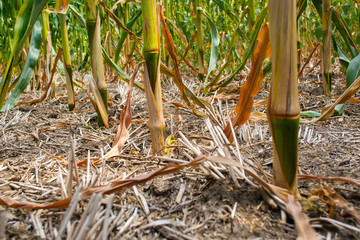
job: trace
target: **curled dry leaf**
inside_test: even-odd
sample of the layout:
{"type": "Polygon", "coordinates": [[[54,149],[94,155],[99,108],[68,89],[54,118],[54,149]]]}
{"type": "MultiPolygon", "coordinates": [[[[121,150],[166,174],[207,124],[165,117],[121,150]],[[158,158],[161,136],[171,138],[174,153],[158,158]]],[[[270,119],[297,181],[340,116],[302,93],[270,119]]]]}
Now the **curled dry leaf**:
{"type": "Polygon", "coordinates": [[[360,100],[354,97],[353,97],[349,100],[353,103],[360,103],[360,100]]]}
{"type": "MultiPolygon", "coordinates": [[[[102,162],[101,158],[95,157],[94,158],[90,158],[91,163],[95,165],[98,164],[102,163],[102,162]]],[[[87,158],[77,163],[77,166],[80,167],[86,167],[87,165],[88,158],[87,160],[87,158]]]]}
{"type": "Polygon", "coordinates": [[[360,216],[357,211],[355,207],[345,199],[343,197],[336,193],[331,193],[331,195],[330,195],[333,199],[337,207],[338,207],[345,210],[344,211],[350,215],[356,220],[357,224],[359,224],[360,226],[360,216]]]}
{"type": "Polygon", "coordinates": [[[352,216],[356,222],[360,225],[360,216],[354,206],[354,205],[349,202],[340,195],[334,192],[330,189],[327,186],[326,189],[317,189],[312,191],[314,195],[319,197],[325,202],[329,205],[329,216],[334,219],[335,208],[339,208],[343,210],[348,214],[352,216]]]}
{"type": "Polygon", "coordinates": [[[257,112],[251,112],[249,119],[249,120],[254,121],[258,121],[262,120],[263,121],[267,121],[267,115],[265,113],[257,112]]]}
{"type": "Polygon", "coordinates": [[[339,96],[337,100],[332,104],[325,107],[324,108],[322,112],[320,117],[312,120],[310,121],[303,120],[302,122],[307,123],[312,123],[320,121],[325,121],[329,119],[333,114],[335,110],[335,107],[339,104],[343,104],[352,99],[353,95],[359,91],[360,87],[360,77],[358,77],[346,90],[341,96],[339,96]]]}
{"type": "Polygon", "coordinates": [[[346,182],[358,185],[360,185],[360,180],[348,178],[340,177],[321,177],[312,175],[300,174],[298,176],[299,181],[300,180],[318,180],[333,181],[337,181],[346,182]]]}
{"type": "Polygon", "coordinates": [[[112,157],[118,156],[120,154],[123,147],[125,143],[129,137],[129,134],[127,129],[129,126],[131,122],[132,118],[131,109],[131,105],[132,87],[139,69],[139,65],[137,65],[131,78],[129,84],[129,89],[128,91],[126,103],[120,117],[120,122],[116,136],[111,150],[104,156],[105,160],[107,160],[112,157]]]}
{"type": "MultiPolygon", "coordinates": [[[[240,89],[240,96],[239,101],[235,109],[235,117],[232,118],[232,124],[234,127],[242,125],[247,122],[250,116],[254,101],[254,96],[259,92],[263,79],[262,65],[265,59],[270,56],[269,28],[266,23],[261,29],[258,37],[258,41],[253,54],[253,62],[251,70],[246,82],[240,89]]],[[[227,136],[230,142],[232,142],[233,138],[231,134],[231,127],[228,123],[224,130],[225,135],[227,136]]]]}

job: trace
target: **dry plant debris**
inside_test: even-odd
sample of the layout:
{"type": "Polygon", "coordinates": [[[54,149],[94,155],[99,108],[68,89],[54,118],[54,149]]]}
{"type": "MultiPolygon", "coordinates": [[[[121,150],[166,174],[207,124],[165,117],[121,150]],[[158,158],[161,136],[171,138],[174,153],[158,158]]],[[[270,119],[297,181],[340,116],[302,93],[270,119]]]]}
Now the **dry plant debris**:
{"type": "MultiPolygon", "coordinates": [[[[55,208],[32,210],[1,208],[0,236],[9,239],[150,239],[240,239],[247,238],[294,239],[298,236],[292,219],[283,214],[281,209],[274,209],[263,200],[267,197],[261,193],[258,182],[241,168],[207,161],[196,167],[184,167],[182,171],[154,179],[110,195],[94,194],[85,201],[81,201],[85,189],[93,189],[101,185],[108,189],[116,182],[126,182],[130,179],[140,178],[150,172],[158,171],[166,166],[185,166],[201,154],[215,158],[219,156],[235,159],[241,165],[252,169],[266,182],[271,182],[271,139],[266,121],[254,121],[245,124],[235,131],[237,142],[231,145],[222,140],[220,128],[205,120],[196,118],[188,110],[174,107],[169,102],[164,105],[168,135],[173,134],[176,141],[168,157],[151,158],[150,137],[146,124],[148,118],[144,94],[138,89],[133,89],[132,104],[132,123],[128,129],[129,139],[124,145],[119,156],[105,160],[104,155],[110,151],[115,135],[119,117],[126,101],[127,85],[111,85],[109,91],[114,104],[110,111],[110,129],[97,128],[95,116],[83,90],[77,91],[79,105],[74,113],[68,113],[65,99],[61,95],[57,98],[34,105],[23,105],[0,115],[1,138],[0,159],[0,186],[2,195],[18,201],[26,201],[45,205],[72,196],[70,204],[66,209],[55,208]]],[[[328,122],[302,125],[300,132],[300,161],[299,190],[311,225],[316,229],[318,237],[333,239],[359,239],[358,213],[360,204],[359,185],[359,150],[356,146],[360,139],[359,104],[350,103],[344,116],[334,117],[328,122]]],[[[319,109],[323,103],[323,98],[312,93],[307,86],[311,80],[309,76],[301,87],[301,102],[305,110],[319,109]]],[[[214,112],[223,118],[219,120],[223,125],[227,124],[229,109],[237,103],[231,100],[221,103],[221,96],[212,103],[214,112]]],[[[167,91],[166,99],[179,99],[175,91],[167,91]]],[[[255,101],[266,99],[266,90],[261,90],[255,101]]],[[[264,111],[263,104],[255,105],[258,112],[264,111]]],[[[23,96],[31,100],[34,96],[29,93],[23,96]]],[[[296,215],[302,216],[296,209],[292,208],[296,215]]],[[[167,83],[166,88],[173,89],[172,85],[167,83]]]]}

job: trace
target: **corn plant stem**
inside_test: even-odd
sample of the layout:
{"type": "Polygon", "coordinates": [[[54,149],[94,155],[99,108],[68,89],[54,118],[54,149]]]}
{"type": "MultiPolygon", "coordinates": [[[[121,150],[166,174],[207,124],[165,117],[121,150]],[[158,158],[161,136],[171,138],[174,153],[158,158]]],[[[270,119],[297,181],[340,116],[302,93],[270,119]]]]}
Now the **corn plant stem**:
{"type": "Polygon", "coordinates": [[[294,119],[274,116],[270,118],[270,120],[274,144],[275,149],[274,154],[274,158],[279,158],[280,164],[274,162],[274,172],[279,173],[281,172],[284,176],[286,181],[285,185],[278,177],[279,174],[274,174],[275,182],[279,182],[278,186],[285,188],[290,188],[289,190],[295,186],[296,186],[296,178],[293,177],[297,175],[298,149],[298,137],[299,121],[299,117],[295,116],[294,119]]]}
{"type": "Polygon", "coordinates": [[[273,139],[274,145],[273,167],[274,173],[274,183],[278,186],[289,190],[295,194],[297,191],[297,184],[298,140],[298,134],[300,111],[297,88],[297,44],[296,17],[296,0],[285,1],[269,0],[269,13],[270,35],[271,50],[272,70],[272,79],[268,109],[269,123],[273,139]]]}
{"type": "MultiPolygon", "coordinates": [[[[88,34],[90,49],[90,53],[92,72],[93,77],[95,81],[97,87],[100,93],[106,113],[108,112],[107,99],[107,86],[105,81],[104,66],[102,54],[100,32],[100,18],[98,9],[96,5],[97,0],[85,0],[86,15],[87,19],[86,18],[86,23],[88,34]]],[[[107,125],[102,118],[99,109],[101,104],[97,104],[99,105],[96,107],[98,115],[98,125],[100,126],[107,125]]]]}
{"type": "MultiPolygon", "coordinates": [[[[48,36],[49,26],[49,13],[45,12],[42,12],[41,16],[42,20],[42,39],[46,40],[48,36]]],[[[43,46],[43,52],[46,52],[47,50],[47,41],[43,41],[42,48],[43,46]]]]}
{"type": "Polygon", "coordinates": [[[322,71],[322,76],[324,93],[326,93],[326,95],[330,95],[331,93],[332,74],[331,73],[331,37],[332,33],[331,20],[331,0],[323,0],[322,3],[323,9],[322,7],[322,12],[323,34],[323,38],[321,55],[322,59],[322,63],[321,67],[322,71]]]}
{"type": "MultiPolygon", "coordinates": [[[[52,46],[51,37],[48,36],[50,32],[49,15],[50,14],[46,12],[42,12],[41,14],[42,22],[42,27],[43,25],[42,32],[42,36],[43,42],[42,49],[45,54],[48,50],[48,46],[52,46]]],[[[53,67],[53,58],[50,58],[50,60],[48,66],[45,66],[45,72],[46,76],[48,76],[50,75],[50,71],[53,67]]],[[[39,65],[40,63],[42,61],[39,61],[39,65]]]]}
{"type": "Polygon", "coordinates": [[[143,35],[144,33],[143,53],[145,60],[145,65],[144,80],[146,85],[149,80],[150,89],[146,87],[145,89],[147,97],[150,117],[149,122],[149,127],[152,139],[153,153],[163,155],[164,153],[164,122],[162,102],[161,92],[160,69],[160,36],[159,16],[158,12],[159,10],[155,0],[142,0],[143,18],[143,35]],[[147,92],[151,90],[151,93],[147,92]]]}
{"type": "Polygon", "coordinates": [[[248,0],[249,16],[251,27],[254,25],[256,19],[255,14],[255,1],[253,0],[248,0]]]}
{"type": "Polygon", "coordinates": [[[64,61],[65,65],[66,79],[66,85],[68,97],[68,103],[69,109],[70,111],[74,110],[75,106],[75,97],[73,80],[72,75],[72,70],[70,53],[69,46],[68,35],[66,23],[66,16],[67,15],[59,13],[61,14],[58,14],[60,26],[62,44],[64,61]]]}
{"type": "Polygon", "coordinates": [[[197,0],[195,1],[196,7],[196,24],[197,34],[198,54],[199,74],[199,80],[202,81],[203,81],[205,72],[204,63],[204,57],[203,38],[202,19],[202,13],[201,0],[197,0]]]}

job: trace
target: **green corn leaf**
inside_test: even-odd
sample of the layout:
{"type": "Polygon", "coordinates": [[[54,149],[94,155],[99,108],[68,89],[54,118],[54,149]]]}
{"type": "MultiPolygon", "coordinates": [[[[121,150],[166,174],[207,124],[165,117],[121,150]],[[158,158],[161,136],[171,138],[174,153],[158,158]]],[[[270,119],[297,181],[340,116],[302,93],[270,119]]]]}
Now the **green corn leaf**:
{"type": "Polygon", "coordinates": [[[73,5],[69,4],[69,8],[72,13],[73,13],[75,17],[79,22],[82,26],[82,27],[86,29],[86,21],[85,19],[78,11],[73,5]]]}
{"type": "Polygon", "coordinates": [[[217,48],[220,42],[220,41],[217,29],[213,21],[208,13],[204,11],[204,15],[207,17],[209,24],[211,32],[211,54],[210,61],[207,74],[205,81],[205,85],[206,83],[208,78],[213,70],[215,69],[218,58],[217,48]]]}
{"type": "MultiPolygon", "coordinates": [[[[116,64],[115,63],[109,56],[106,52],[104,48],[102,48],[102,50],[103,56],[106,62],[111,69],[118,74],[118,76],[126,82],[129,83],[130,77],[116,64]]],[[[140,89],[144,90],[144,85],[136,81],[134,81],[134,86],[138,87],[140,89]]]]}
{"type": "Polygon", "coordinates": [[[271,74],[272,68],[272,62],[270,61],[264,66],[263,71],[263,75],[264,79],[266,75],[267,76],[270,72],[271,74]]]}
{"type": "Polygon", "coordinates": [[[8,92],[14,65],[17,61],[20,53],[26,40],[32,29],[38,17],[42,11],[48,0],[27,0],[21,7],[18,13],[14,29],[14,35],[12,45],[11,52],[5,72],[2,80],[0,84],[0,107],[2,108],[5,101],[5,98],[8,92]]]}
{"type": "Polygon", "coordinates": [[[213,2],[217,4],[221,10],[223,10],[230,18],[231,19],[237,24],[240,22],[237,16],[234,14],[231,6],[229,6],[228,2],[224,2],[223,0],[213,0],[213,2]]]}
{"type": "MultiPolygon", "coordinates": [[[[230,60],[231,61],[233,54],[234,51],[229,51],[226,58],[225,57],[225,62],[218,71],[216,76],[214,77],[210,83],[206,85],[206,86],[203,90],[204,95],[208,94],[209,91],[211,87],[215,85],[220,79],[220,78],[223,74],[224,70],[231,64],[230,60]]],[[[238,38],[239,33],[239,29],[235,29],[235,30],[232,34],[230,43],[228,49],[234,49],[234,45],[238,38]]]]}
{"type": "MultiPolygon", "coordinates": [[[[352,85],[355,80],[360,76],[360,54],[352,60],[351,61],[349,64],[346,75],[346,88],[347,88],[352,85]]],[[[334,116],[342,116],[346,107],[347,103],[345,102],[346,103],[336,105],[333,115],[334,116]]]]}
{"type": "MultiPolygon", "coordinates": [[[[119,57],[123,44],[124,43],[127,36],[128,36],[128,32],[124,31],[121,35],[120,39],[117,46],[115,57],[115,63],[118,63],[119,59],[119,57]]],[[[130,30],[132,30],[132,28],[138,18],[141,16],[142,12],[142,8],[140,6],[136,11],[135,15],[130,19],[128,23],[126,23],[125,27],[130,30]]]]}
{"type": "Polygon", "coordinates": [[[116,71],[120,78],[124,79],[122,80],[127,80],[128,83],[130,78],[130,77],[117,66],[112,60],[107,53],[103,47],[102,48],[102,52],[105,59],[105,60],[110,67],[116,71]]]}
{"type": "Polygon", "coordinates": [[[320,113],[313,111],[304,111],[300,113],[300,116],[303,117],[320,117],[321,115],[320,113]]]}
{"type": "Polygon", "coordinates": [[[351,61],[349,64],[346,75],[346,88],[348,88],[360,75],[360,53],[358,56],[351,60],[351,61]]]}
{"type": "Polygon", "coordinates": [[[345,104],[339,104],[335,106],[333,115],[331,116],[342,116],[345,110],[347,103],[343,103],[345,104]]]}
{"type": "Polygon", "coordinates": [[[17,58],[21,50],[26,39],[30,33],[38,17],[42,11],[45,5],[47,4],[48,0],[27,0],[22,6],[17,17],[17,19],[14,32],[14,39],[13,43],[14,47],[14,54],[15,58],[17,58]]]}
{"type": "Polygon", "coordinates": [[[37,63],[40,51],[41,41],[41,31],[42,27],[41,22],[41,18],[39,17],[33,28],[31,39],[30,46],[26,62],[18,81],[14,90],[11,94],[5,105],[2,107],[1,111],[5,111],[14,107],[20,98],[20,96],[27,87],[34,72],[34,69],[37,63]]]}
{"type": "Polygon", "coordinates": [[[347,42],[350,46],[350,51],[353,57],[355,57],[359,52],[359,51],[350,33],[351,33],[350,29],[346,22],[338,12],[335,8],[332,8],[332,20],[336,27],[337,29],[338,27],[339,31],[343,37],[345,42],[347,42]]]}
{"type": "Polygon", "coordinates": [[[13,1],[2,1],[2,2],[4,9],[4,14],[5,16],[9,15],[12,19],[15,19],[16,17],[16,11],[15,13],[16,9],[15,6],[11,5],[15,2],[13,1]]]}
{"type": "Polygon", "coordinates": [[[336,42],[335,38],[332,36],[333,45],[336,50],[338,54],[339,62],[340,60],[341,65],[347,69],[350,62],[349,58],[346,55],[342,49],[336,42]]]}

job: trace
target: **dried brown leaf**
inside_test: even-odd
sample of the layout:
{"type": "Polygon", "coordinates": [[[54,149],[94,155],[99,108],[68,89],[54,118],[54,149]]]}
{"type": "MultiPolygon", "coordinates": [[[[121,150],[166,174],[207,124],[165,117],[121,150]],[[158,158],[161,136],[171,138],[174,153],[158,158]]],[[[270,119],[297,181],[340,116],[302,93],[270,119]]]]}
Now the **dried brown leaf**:
{"type": "Polygon", "coordinates": [[[360,216],[354,206],[341,196],[339,194],[335,193],[331,193],[330,196],[334,201],[337,207],[338,207],[345,210],[344,211],[353,217],[360,226],[360,216]]]}
{"type": "Polygon", "coordinates": [[[360,87],[360,77],[358,77],[345,91],[341,96],[339,96],[337,100],[332,104],[327,106],[323,109],[320,117],[312,120],[310,121],[302,121],[305,123],[312,123],[320,121],[325,121],[329,119],[333,114],[335,110],[335,107],[339,104],[343,104],[350,100],[353,96],[355,94],[359,91],[360,87]]]}
{"type": "MultiPolygon", "coordinates": [[[[250,116],[253,105],[254,100],[254,96],[259,92],[263,79],[262,69],[262,65],[264,61],[270,54],[269,28],[266,23],[262,28],[259,34],[258,39],[253,55],[253,62],[251,70],[246,82],[240,89],[240,96],[239,101],[235,109],[235,117],[232,118],[232,124],[234,127],[242,125],[247,122],[250,116]]],[[[232,142],[233,138],[231,134],[231,127],[229,123],[228,123],[224,130],[225,135],[229,138],[229,141],[232,142]]]]}
{"type": "Polygon", "coordinates": [[[348,178],[340,177],[321,177],[312,175],[300,174],[298,176],[299,181],[300,180],[319,180],[334,181],[338,181],[352,183],[358,185],[360,185],[360,180],[348,178]]]}
{"type": "Polygon", "coordinates": [[[360,100],[354,97],[351,97],[350,102],[355,103],[360,103],[360,100]]]}
{"type": "Polygon", "coordinates": [[[116,136],[113,145],[112,149],[104,156],[105,160],[107,160],[113,157],[115,157],[119,155],[125,143],[129,137],[129,134],[127,129],[132,121],[131,106],[132,87],[139,69],[139,65],[137,65],[131,78],[129,82],[129,86],[126,103],[120,117],[120,122],[116,136]]]}

